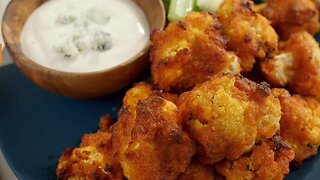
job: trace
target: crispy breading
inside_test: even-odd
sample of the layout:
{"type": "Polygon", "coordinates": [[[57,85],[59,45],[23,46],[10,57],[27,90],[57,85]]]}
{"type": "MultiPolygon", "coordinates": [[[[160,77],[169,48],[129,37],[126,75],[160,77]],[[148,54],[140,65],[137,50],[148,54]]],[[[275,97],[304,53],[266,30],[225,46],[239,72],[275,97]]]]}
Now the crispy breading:
{"type": "Polygon", "coordinates": [[[286,142],[292,146],[295,152],[295,164],[301,165],[302,161],[317,153],[318,148],[320,144],[320,103],[316,99],[309,97],[305,97],[298,95],[290,95],[288,91],[284,89],[273,89],[272,93],[278,97],[280,101],[283,115],[280,121],[281,129],[280,135],[286,142]]]}
{"type": "Polygon", "coordinates": [[[289,173],[289,163],[294,159],[294,153],[291,147],[282,142],[280,136],[275,136],[274,138],[260,144],[255,145],[250,153],[244,155],[235,161],[225,160],[216,164],[216,168],[219,173],[226,177],[227,180],[282,180],[285,175],[289,173]]]}
{"type": "Polygon", "coordinates": [[[188,166],[185,171],[181,174],[179,176],[177,179],[178,180],[215,180],[214,167],[212,166],[200,164],[198,161],[194,160],[188,165],[188,166]]]}
{"type": "Polygon", "coordinates": [[[153,31],[151,39],[153,46],[151,50],[152,75],[153,81],[160,89],[166,91],[183,92],[192,88],[198,83],[201,83],[207,80],[213,75],[220,72],[229,72],[235,74],[239,74],[241,69],[240,68],[238,57],[232,52],[226,51],[225,48],[226,39],[222,36],[220,34],[221,25],[218,20],[217,17],[206,12],[192,12],[181,21],[171,22],[164,31],[153,31]]]}
{"type": "Polygon", "coordinates": [[[152,91],[152,87],[151,85],[144,82],[138,82],[140,83],[136,83],[133,88],[129,89],[126,93],[125,97],[123,99],[123,105],[127,107],[129,109],[127,110],[135,116],[135,111],[139,100],[147,98],[151,93],[152,91]]]}
{"type": "Polygon", "coordinates": [[[119,161],[124,172],[125,177],[129,179],[175,179],[182,172],[183,172],[190,162],[192,157],[195,152],[195,145],[189,137],[187,133],[182,130],[182,122],[181,117],[175,104],[162,98],[160,92],[151,92],[149,88],[145,88],[145,85],[140,84],[127,92],[124,102],[124,104],[119,113],[118,121],[113,125],[113,132],[112,143],[115,149],[115,153],[116,157],[119,161]],[[142,93],[136,93],[137,92],[144,92],[142,93]]]}
{"type": "Polygon", "coordinates": [[[281,43],[280,48],[279,46],[280,51],[276,54],[274,58],[265,61],[261,63],[261,67],[263,72],[270,83],[277,87],[284,86],[288,86],[293,92],[298,93],[304,95],[319,96],[320,88],[320,51],[318,43],[315,40],[310,34],[304,31],[305,32],[301,32],[293,34],[288,41],[281,43]]]}
{"type": "Polygon", "coordinates": [[[275,31],[271,26],[269,21],[261,15],[253,10],[253,2],[250,0],[224,0],[220,7],[216,12],[219,16],[219,19],[223,25],[222,28],[223,33],[229,38],[228,44],[227,45],[229,49],[237,52],[237,54],[241,60],[241,66],[245,72],[250,72],[255,62],[255,58],[263,59],[269,56],[273,51],[277,49],[278,41],[278,37],[275,31]]]}
{"type": "Polygon", "coordinates": [[[267,0],[267,6],[261,10],[261,13],[272,22],[272,25],[276,28],[282,39],[288,39],[291,34],[305,30],[312,34],[318,33],[320,29],[319,18],[319,11],[316,4],[311,0],[267,0]]]}
{"type": "Polygon", "coordinates": [[[104,132],[109,132],[111,131],[111,127],[114,122],[112,117],[110,115],[107,115],[100,117],[99,126],[99,130],[97,131],[104,132]]]}
{"type": "Polygon", "coordinates": [[[210,80],[196,87],[192,91],[181,94],[178,104],[179,110],[183,117],[185,127],[190,136],[198,143],[197,150],[199,155],[202,159],[202,163],[213,164],[225,158],[232,160],[239,158],[242,154],[249,151],[256,142],[266,138],[270,138],[280,130],[279,122],[281,115],[280,105],[279,100],[272,96],[267,83],[257,84],[245,78],[229,75],[217,75],[210,80]]]}
{"type": "Polygon", "coordinates": [[[83,179],[102,179],[119,180],[124,179],[124,177],[119,163],[114,160],[113,155],[113,151],[111,143],[111,133],[108,129],[106,125],[111,122],[109,117],[102,117],[101,120],[102,129],[97,132],[93,134],[85,134],[82,138],[82,140],[79,148],[66,149],[63,153],[59,160],[59,163],[57,169],[57,175],[58,179],[74,179],[78,180],[83,179]]]}
{"type": "Polygon", "coordinates": [[[179,98],[179,95],[175,94],[166,93],[162,93],[162,97],[167,100],[174,103],[175,104],[176,104],[179,98]]]}

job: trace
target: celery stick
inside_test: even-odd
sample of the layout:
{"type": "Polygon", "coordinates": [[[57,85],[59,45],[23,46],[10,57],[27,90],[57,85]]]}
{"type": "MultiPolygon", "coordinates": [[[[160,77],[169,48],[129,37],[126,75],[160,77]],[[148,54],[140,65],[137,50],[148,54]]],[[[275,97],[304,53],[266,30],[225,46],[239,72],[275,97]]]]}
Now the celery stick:
{"type": "Polygon", "coordinates": [[[196,9],[196,0],[171,0],[169,9],[168,18],[171,21],[177,20],[181,20],[183,18],[190,12],[196,9]]]}
{"type": "Polygon", "coordinates": [[[212,12],[214,13],[220,6],[223,1],[224,0],[197,0],[197,6],[202,10],[209,11],[207,12],[212,12]]]}
{"type": "Polygon", "coordinates": [[[167,12],[168,12],[170,4],[170,0],[163,0],[166,11],[167,12]]]}

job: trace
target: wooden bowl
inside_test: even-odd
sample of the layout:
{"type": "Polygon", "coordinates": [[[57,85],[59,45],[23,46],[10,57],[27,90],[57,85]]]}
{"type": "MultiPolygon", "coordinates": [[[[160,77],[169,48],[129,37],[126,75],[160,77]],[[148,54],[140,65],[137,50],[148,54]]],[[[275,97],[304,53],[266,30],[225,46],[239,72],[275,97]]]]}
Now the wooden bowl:
{"type": "MultiPolygon", "coordinates": [[[[117,91],[134,81],[136,77],[140,75],[145,70],[148,63],[150,44],[149,42],[138,54],[123,63],[115,67],[100,71],[85,73],[73,73],[60,71],[48,68],[38,64],[31,60],[23,54],[20,42],[20,34],[27,19],[36,8],[48,0],[11,0],[4,14],[2,25],[2,33],[8,50],[18,68],[31,80],[42,87],[48,90],[68,97],[79,98],[91,98],[103,96],[117,91]]],[[[162,0],[133,0],[144,12],[148,20],[151,30],[164,28],[166,16],[164,6],[162,0]]]]}

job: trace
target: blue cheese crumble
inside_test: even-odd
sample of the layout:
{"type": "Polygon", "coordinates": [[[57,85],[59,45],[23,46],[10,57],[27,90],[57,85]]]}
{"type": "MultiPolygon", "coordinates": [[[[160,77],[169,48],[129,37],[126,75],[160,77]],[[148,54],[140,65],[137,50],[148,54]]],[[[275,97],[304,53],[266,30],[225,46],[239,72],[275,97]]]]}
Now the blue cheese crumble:
{"type": "Polygon", "coordinates": [[[75,32],[74,33],[72,37],[72,43],[75,45],[79,52],[81,52],[87,50],[89,47],[90,42],[89,41],[87,37],[86,39],[86,31],[84,30],[80,30],[75,32]]]}
{"type": "Polygon", "coordinates": [[[64,13],[60,13],[57,18],[56,21],[57,24],[62,25],[67,25],[72,23],[77,20],[78,16],[76,13],[72,12],[62,12],[64,13]]]}
{"type": "Polygon", "coordinates": [[[92,41],[91,46],[93,50],[100,51],[105,51],[111,49],[112,45],[111,39],[111,35],[110,34],[100,30],[101,31],[97,31],[92,34],[92,41]]]}
{"type": "Polygon", "coordinates": [[[87,51],[105,52],[112,48],[112,41],[111,34],[102,29],[102,26],[106,25],[110,21],[111,17],[109,13],[105,11],[103,6],[96,6],[98,5],[92,7],[85,11],[81,12],[66,11],[59,13],[56,19],[57,24],[61,26],[65,26],[69,28],[72,28],[70,32],[62,36],[65,39],[63,43],[55,44],[53,49],[65,59],[74,60],[78,55],[87,51]]]}
{"type": "Polygon", "coordinates": [[[69,42],[59,44],[54,47],[54,49],[66,59],[72,60],[76,59],[79,54],[79,50],[78,49],[73,43],[69,41],[69,42]]]}
{"type": "Polygon", "coordinates": [[[91,21],[97,24],[103,25],[109,22],[111,15],[104,9],[108,9],[104,6],[100,6],[98,5],[90,8],[86,13],[86,18],[91,21]]]}

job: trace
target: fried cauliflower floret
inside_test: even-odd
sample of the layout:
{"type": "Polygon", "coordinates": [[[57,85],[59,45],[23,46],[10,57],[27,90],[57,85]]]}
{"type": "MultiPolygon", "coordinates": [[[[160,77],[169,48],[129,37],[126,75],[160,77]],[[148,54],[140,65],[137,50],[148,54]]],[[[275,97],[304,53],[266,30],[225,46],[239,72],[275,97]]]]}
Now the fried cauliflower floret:
{"type": "Polygon", "coordinates": [[[270,20],[272,24],[278,31],[282,39],[288,39],[291,34],[305,30],[314,35],[315,33],[319,32],[320,28],[319,19],[319,12],[316,4],[311,0],[267,0],[267,6],[260,11],[266,18],[270,20]]]}
{"type": "Polygon", "coordinates": [[[280,135],[285,141],[293,147],[295,154],[295,164],[300,165],[302,161],[317,153],[317,150],[320,145],[320,103],[313,98],[309,97],[305,97],[298,95],[294,95],[290,96],[289,92],[284,89],[273,89],[272,93],[278,97],[280,101],[283,115],[280,121],[281,127],[280,135]]]}
{"type": "Polygon", "coordinates": [[[151,50],[152,75],[153,81],[161,90],[168,91],[182,92],[189,90],[197,84],[205,81],[215,74],[221,72],[239,74],[241,70],[238,57],[233,53],[225,50],[226,39],[222,36],[220,34],[221,25],[216,17],[206,12],[192,12],[181,21],[171,22],[164,31],[157,31],[153,32],[151,40],[153,46],[151,50]]]}
{"type": "Polygon", "coordinates": [[[250,153],[244,155],[238,159],[234,161],[226,160],[219,162],[216,166],[217,171],[222,175],[226,177],[227,180],[282,180],[285,175],[289,173],[289,163],[294,159],[294,153],[291,147],[282,142],[280,136],[276,136],[271,140],[255,145],[250,153]]]}
{"type": "Polygon", "coordinates": [[[220,16],[219,20],[221,21],[222,25],[222,31],[229,39],[227,46],[231,50],[236,51],[241,61],[241,66],[245,72],[250,72],[255,62],[255,58],[263,59],[271,54],[275,50],[277,49],[278,41],[278,37],[275,31],[271,26],[269,21],[261,15],[253,10],[253,2],[249,0],[224,0],[224,1],[216,13],[220,16]]]}
{"type": "Polygon", "coordinates": [[[315,40],[309,33],[305,32],[300,32],[292,35],[289,40],[281,44],[279,48],[280,50],[275,57],[270,60],[267,60],[261,63],[261,67],[263,72],[270,83],[277,87],[282,86],[288,86],[293,92],[298,93],[304,95],[319,96],[320,88],[320,51],[318,43],[315,40]]]}
{"type": "Polygon", "coordinates": [[[113,127],[113,136],[112,140],[115,151],[116,158],[118,159],[124,172],[125,177],[129,179],[170,179],[168,180],[177,178],[180,173],[183,172],[190,162],[192,157],[195,152],[195,145],[189,137],[187,133],[182,130],[182,120],[175,104],[162,98],[160,92],[154,92],[149,96],[140,96],[139,100],[131,97],[134,93],[128,92],[125,98],[123,107],[120,111],[118,120],[113,127]],[[132,99],[135,99],[128,104],[127,101],[132,99]]]}
{"type": "Polygon", "coordinates": [[[195,160],[193,160],[182,174],[181,173],[177,179],[178,180],[213,180],[218,179],[214,176],[216,176],[214,172],[214,166],[204,165],[195,160]]]}
{"type": "MultiPolygon", "coordinates": [[[[93,134],[85,134],[82,138],[82,140],[79,148],[66,149],[60,158],[59,163],[57,169],[57,175],[58,179],[73,179],[77,180],[84,179],[116,179],[114,180],[124,179],[124,177],[121,169],[119,163],[114,160],[113,155],[113,151],[111,143],[111,131],[105,131],[103,129],[93,134]]],[[[107,121],[106,118],[102,118],[100,124],[105,128],[107,124],[106,123],[110,124],[111,121],[107,121]]]]}
{"type": "Polygon", "coordinates": [[[225,158],[232,160],[239,158],[242,154],[248,152],[256,142],[266,138],[270,138],[280,130],[279,122],[281,115],[279,100],[272,96],[267,83],[257,84],[245,78],[229,75],[219,75],[200,85],[195,87],[192,91],[182,94],[179,100],[178,105],[180,111],[183,117],[186,130],[189,134],[198,144],[197,148],[198,154],[202,159],[203,163],[212,164],[217,162],[225,158]]]}
{"type": "Polygon", "coordinates": [[[152,91],[152,86],[149,84],[142,82],[138,82],[140,83],[135,84],[133,88],[129,89],[126,93],[126,94],[123,100],[123,105],[125,105],[129,112],[133,114],[131,115],[135,115],[135,112],[137,104],[139,100],[147,98],[151,93],[152,91]]]}
{"type": "Polygon", "coordinates": [[[263,73],[270,83],[276,86],[286,86],[291,79],[293,78],[295,73],[293,69],[294,63],[294,57],[293,52],[282,52],[280,51],[271,59],[261,62],[261,66],[262,70],[263,73]]]}

